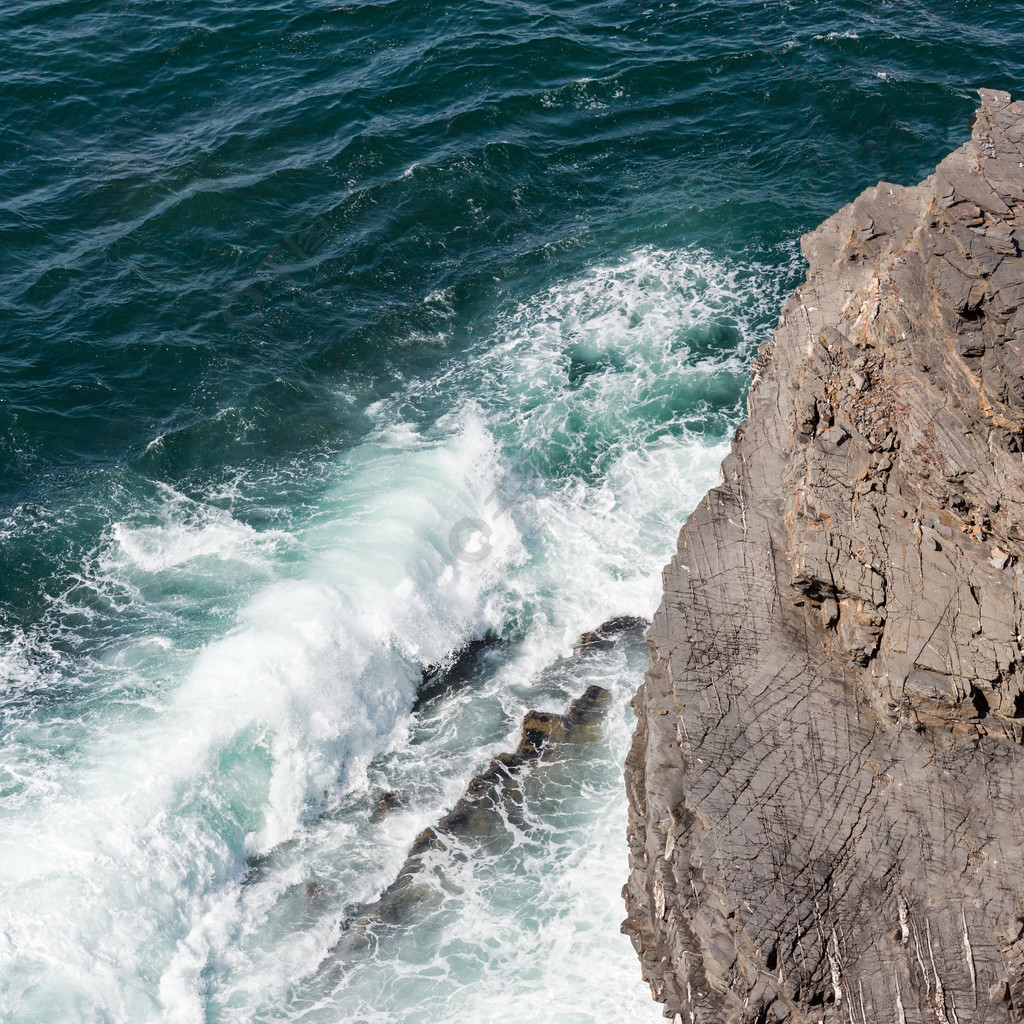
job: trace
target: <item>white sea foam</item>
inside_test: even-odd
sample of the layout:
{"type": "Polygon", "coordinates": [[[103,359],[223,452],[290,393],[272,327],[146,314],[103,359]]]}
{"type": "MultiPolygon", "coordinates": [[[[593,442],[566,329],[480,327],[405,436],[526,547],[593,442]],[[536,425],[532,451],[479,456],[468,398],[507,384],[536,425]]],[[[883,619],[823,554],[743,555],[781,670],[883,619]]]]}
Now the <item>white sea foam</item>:
{"type": "Polygon", "coordinates": [[[159,526],[130,527],[122,523],[115,524],[112,533],[118,552],[128,562],[148,573],[157,573],[198,559],[209,558],[220,560],[241,559],[250,560],[263,554],[272,555],[274,546],[280,541],[289,539],[284,533],[259,533],[247,525],[238,522],[219,509],[209,508],[207,518],[199,523],[175,522],[159,526]]]}
{"type": "Polygon", "coordinates": [[[222,513],[168,495],[159,526],[115,526],[110,547],[101,560],[104,579],[162,575],[217,558],[262,563],[279,551],[301,545],[308,565],[303,579],[279,579],[260,590],[237,614],[235,628],[203,649],[188,675],[149,719],[95,736],[86,769],[74,786],[5,828],[0,840],[5,858],[3,930],[18,951],[13,972],[27,978],[44,971],[67,998],[63,1011],[73,1020],[78,1003],[97,1006],[116,1019],[150,1019],[160,1002],[173,1020],[202,1019],[202,977],[236,898],[244,858],[274,847],[300,831],[339,791],[359,785],[367,761],[399,735],[415,692],[418,662],[431,660],[499,622],[500,614],[483,593],[517,549],[510,529],[495,538],[490,566],[469,568],[446,550],[455,496],[488,486],[479,465],[487,439],[469,415],[429,441],[402,427],[388,429],[353,453],[339,473],[341,484],[300,539],[258,534],[222,513]],[[95,935],[133,952],[94,972],[95,935]],[[162,913],[140,917],[136,899],[153,900],[162,913]],[[141,981],[163,959],[157,993],[141,981]],[[116,920],[108,916],[124,900],[116,920]]]}
{"type": "Polygon", "coordinates": [[[621,98],[624,94],[623,87],[616,82],[617,75],[605,80],[597,80],[585,77],[573,81],[553,89],[546,90],[540,94],[540,102],[543,107],[551,109],[568,108],[579,110],[600,110],[609,108],[608,98],[621,98]]]}
{"type": "Polygon", "coordinates": [[[50,774],[50,787],[0,824],[2,883],[0,1018],[67,1021],[474,1020],[498,1017],[528,998],[535,1021],[655,1020],[628,943],[615,932],[625,861],[620,765],[630,727],[624,704],[641,668],[617,654],[593,663],[590,676],[552,677],[551,668],[583,631],[616,614],[651,615],[680,522],[713,481],[742,400],[744,363],[780,296],[762,266],[727,266],[703,253],[645,249],[498,314],[490,338],[438,374],[367,410],[377,427],[334,465],[333,484],[307,518],[284,531],[259,530],[215,505],[163,490],[152,508],[112,526],[81,580],[99,595],[113,595],[148,627],[109,656],[109,665],[145,696],[121,701],[82,736],[74,774],[50,774]],[[393,959],[346,962],[340,984],[332,971],[346,907],[371,899],[394,875],[414,834],[441,814],[492,752],[513,743],[521,714],[538,700],[558,708],[588,681],[604,682],[618,694],[607,748],[575,797],[571,786],[547,791],[511,862],[481,860],[447,867],[463,894],[396,934],[393,959]],[[515,641],[482,677],[411,719],[420,668],[488,631],[515,641]],[[386,783],[407,792],[407,807],[379,826],[366,825],[373,787],[386,783]],[[195,608],[228,626],[196,650],[191,628],[175,626],[195,608]],[[402,410],[443,395],[445,413],[413,423],[402,410]]]}

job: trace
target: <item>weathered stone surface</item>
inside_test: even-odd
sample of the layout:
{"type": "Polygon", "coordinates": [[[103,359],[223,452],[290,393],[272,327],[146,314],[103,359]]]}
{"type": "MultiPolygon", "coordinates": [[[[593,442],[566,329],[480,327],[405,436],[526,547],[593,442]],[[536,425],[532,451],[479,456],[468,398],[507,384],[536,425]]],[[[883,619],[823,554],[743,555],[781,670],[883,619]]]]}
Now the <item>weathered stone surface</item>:
{"type": "Polygon", "coordinates": [[[664,599],[649,632],[651,667],[634,703],[639,722],[627,766],[631,863],[625,922],[655,996],[677,1021],[710,1024],[775,1021],[915,1024],[1024,1021],[1024,566],[1024,133],[1024,103],[984,90],[971,139],[916,188],[880,183],[802,240],[810,270],[756,359],[748,415],[723,466],[723,482],[704,499],[681,531],[678,552],[664,573],[664,599]]]}

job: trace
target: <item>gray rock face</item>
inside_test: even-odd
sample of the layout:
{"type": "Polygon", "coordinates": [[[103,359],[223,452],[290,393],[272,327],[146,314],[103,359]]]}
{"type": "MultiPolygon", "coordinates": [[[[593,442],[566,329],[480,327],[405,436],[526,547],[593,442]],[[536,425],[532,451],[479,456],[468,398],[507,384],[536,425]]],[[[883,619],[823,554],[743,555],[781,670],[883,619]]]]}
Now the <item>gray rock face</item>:
{"type": "Polygon", "coordinates": [[[748,421],[739,429],[719,486],[708,494],[681,531],[678,552],[664,573],[664,599],[649,632],[651,667],[634,703],[639,722],[627,764],[631,861],[625,928],[639,952],[644,975],[669,1015],[686,1024],[787,1021],[908,1024],[1024,1021],[1024,562],[1024,245],[1024,104],[986,89],[969,141],[916,188],[880,183],[803,239],[809,277],[785,305],[777,332],[755,359],[748,421]]]}

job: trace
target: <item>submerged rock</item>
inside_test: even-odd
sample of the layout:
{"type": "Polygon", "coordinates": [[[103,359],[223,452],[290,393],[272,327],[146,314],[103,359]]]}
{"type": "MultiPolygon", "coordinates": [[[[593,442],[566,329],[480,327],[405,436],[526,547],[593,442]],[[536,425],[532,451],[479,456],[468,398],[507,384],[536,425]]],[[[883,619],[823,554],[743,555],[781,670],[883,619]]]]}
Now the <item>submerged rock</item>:
{"type": "MultiPolygon", "coordinates": [[[[467,857],[488,845],[511,841],[509,823],[519,823],[525,798],[520,778],[525,769],[546,759],[560,747],[590,743],[598,738],[600,723],[612,703],[612,693],[599,685],[588,685],[583,693],[569,704],[565,714],[532,710],[524,716],[516,751],[499,753],[468,784],[462,797],[437,823],[424,829],[415,839],[397,876],[373,904],[360,906],[343,925],[341,945],[351,952],[371,943],[374,923],[397,923],[417,903],[437,896],[437,885],[448,888],[444,867],[447,859],[467,857]]],[[[423,685],[416,708],[455,687],[466,684],[482,668],[480,662],[493,656],[506,642],[490,636],[472,642],[423,672],[423,685]]],[[[613,648],[621,638],[640,635],[649,623],[644,619],[623,616],[606,621],[595,630],[581,635],[572,659],[560,659],[551,670],[560,674],[580,658],[613,648]]],[[[377,822],[393,810],[404,806],[404,793],[381,792],[371,819],[377,822]]]]}
{"type": "Polygon", "coordinates": [[[487,661],[503,648],[507,643],[500,637],[490,633],[485,636],[468,641],[460,648],[451,652],[443,659],[422,669],[414,710],[419,710],[428,703],[466,684],[486,669],[487,661]]]}
{"type": "Polygon", "coordinates": [[[393,811],[401,809],[406,804],[406,797],[404,793],[398,793],[390,791],[383,791],[378,797],[371,820],[376,821],[380,821],[393,811]]]}
{"type": "Polygon", "coordinates": [[[424,865],[423,856],[428,850],[446,850],[456,841],[485,837],[504,827],[502,804],[507,801],[520,802],[522,798],[516,784],[516,776],[527,766],[537,761],[557,744],[589,739],[584,727],[603,713],[612,698],[610,692],[593,684],[572,703],[566,715],[530,710],[523,718],[518,747],[514,753],[501,753],[493,758],[484,770],[471,779],[464,795],[438,823],[425,829],[414,842],[398,878],[397,885],[407,884],[424,865]]]}
{"type": "Polygon", "coordinates": [[[642,634],[649,624],[648,620],[633,616],[620,616],[608,620],[596,629],[582,634],[576,646],[576,653],[581,654],[588,654],[611,649],[622,636],[632,634],[638,636],[642,634]]]}
{"type": "MultiPolygon", "coordinates": [[[[344,944],[350,951],[367,946],[374,922],[398,922],[410,908],[431,893],[430,880],[424,874],[429,871],[441,872],[442,856],[456,853],[463,857],[475,845],[497,839],[506,834],[509,820],[524,799],[519,777],[526,768],[546,758],[561,745],[587,743],[597,738],[595,730],[611,704],[612,692],[596,685],[589,685],[583,693],[571,702],[565,714],[530,710],[523,719],[516,751],[499,753],[468,783],[465,793],[437,823],[424,829],[412,843],[407,857],[395,880],[374,904],[363,908],[356,918],[344,924],[344,944]]],[[[391,809],[396,794],[385,792],[379,797],[376,818],[391,809]]],[[[620,636],[624,629],[614,630],[620,636]]]]}
{"type": "Polygon", "coordinates": [[[625,924],[655,996],[677,1022],[769,1022],[1024,1022],[1024,615],[1024,277],[1024,105],[986,89],[969,141],[916,188],[880,183],[802,239],[810,269],[754,363],[748,415],[723,466],[723,483],[708,494],[681,530],[678,553],[665,572],[665,596],[649,632],[651,667],[634,703],[639,722],[626,768],[631,859],[625,924]]]}

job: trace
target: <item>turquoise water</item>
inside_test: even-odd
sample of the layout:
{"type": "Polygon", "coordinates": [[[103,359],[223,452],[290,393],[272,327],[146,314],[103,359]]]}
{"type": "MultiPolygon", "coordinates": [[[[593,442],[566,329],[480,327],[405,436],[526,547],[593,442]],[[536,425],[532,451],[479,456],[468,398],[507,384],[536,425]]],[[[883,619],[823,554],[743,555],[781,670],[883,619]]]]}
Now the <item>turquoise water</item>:
{"type": "Polygon", "coordinates": [[[578,635],[614,615],[651,615],[680,522],[708,488],[743,409],[749,358],[802,273],[797,237],[877,179],[915,182],[964,139],[977,85],[1024,91],[1024,6],[1012,2],[752,3],[261,3],[10,0],[0,8],[0,461],[0,1020],[7,1022],[467,1022],[508,1017],[558,1023],[658,1020],[628,942],[617,933],[626,863],[621,767],[632,723],[627,701],[643,674],[644,647],[631,639],[587,661],[566,660],[578,635]],[[616,695],[599,739],[534,770],[504,840],[456,852],[439,869],[435,895],[354,947],[349,924],[393,879],[415,834],[446,811],[493,752],[512,747],[525,709],[560,710],[591,681],[616,695]],[[496,641],[455,686],[417,705],[421,669],[485,635],[496,641]],[[403,806],[379,822],[370,819],[381,790],[403,792],[403,806]]]}

